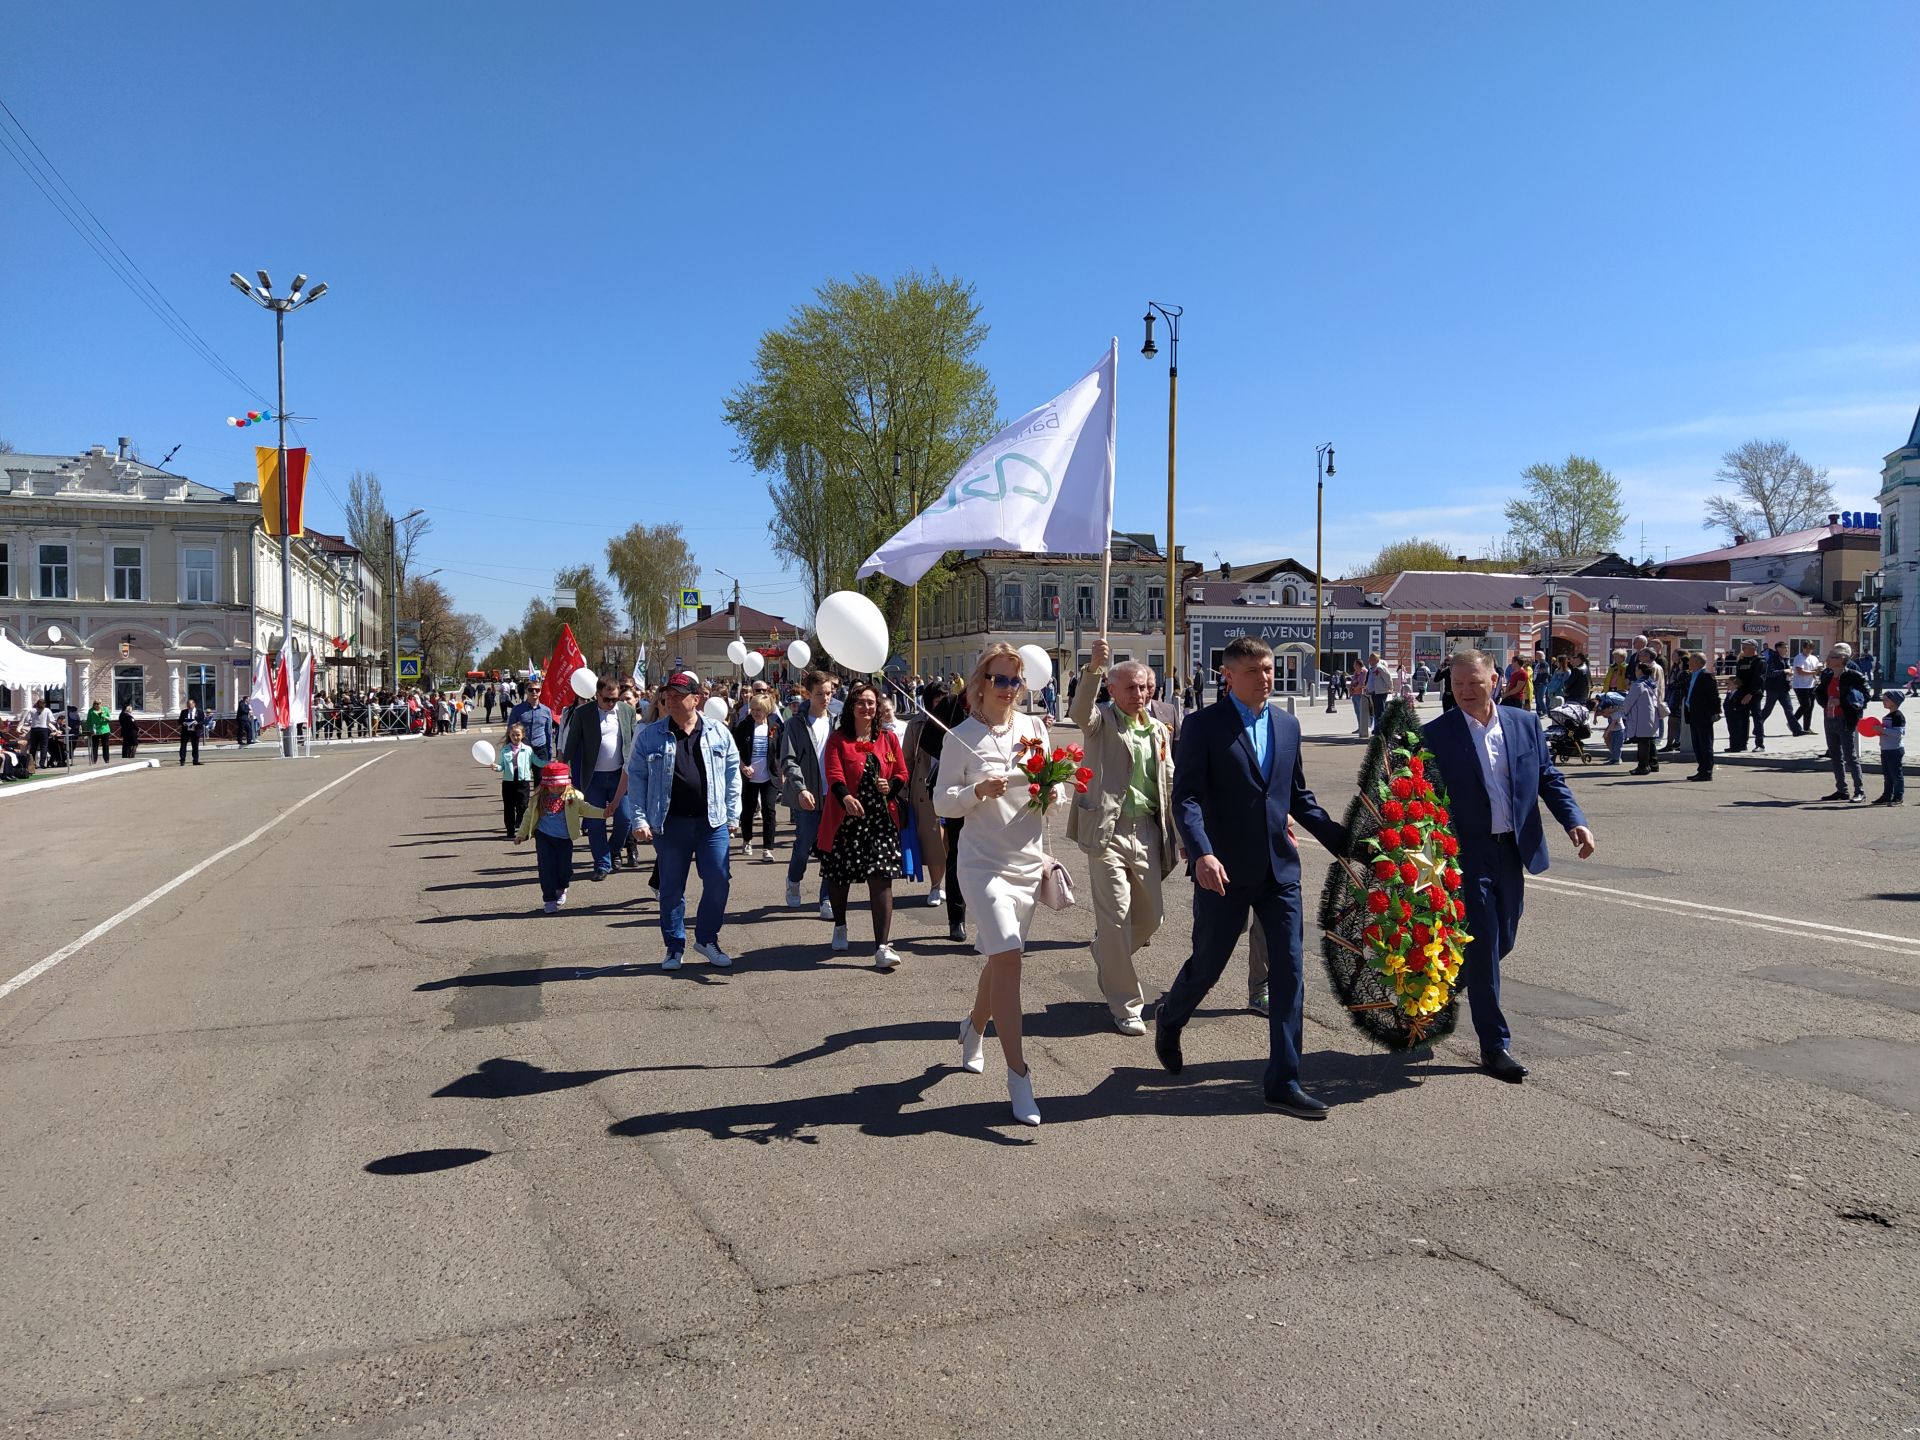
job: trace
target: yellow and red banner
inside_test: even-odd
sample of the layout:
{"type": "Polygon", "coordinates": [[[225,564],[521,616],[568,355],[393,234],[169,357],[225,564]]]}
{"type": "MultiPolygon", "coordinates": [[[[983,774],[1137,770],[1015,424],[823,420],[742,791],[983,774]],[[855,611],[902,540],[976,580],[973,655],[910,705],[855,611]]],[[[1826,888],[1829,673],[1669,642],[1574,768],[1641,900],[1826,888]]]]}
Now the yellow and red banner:
{"type": "MultiPolygon", "coordinates": [[[[259,479],[265,533],[271,536],[280,536],[281,504],[277,447],[256,447],[256,462],[259,479]]],[[[308,455],[306,448],[292,448],[285,451],[290,481],[287,491],[288,527],[291,534],[297,536],[303,533],[303,504],[308,455]]]]}

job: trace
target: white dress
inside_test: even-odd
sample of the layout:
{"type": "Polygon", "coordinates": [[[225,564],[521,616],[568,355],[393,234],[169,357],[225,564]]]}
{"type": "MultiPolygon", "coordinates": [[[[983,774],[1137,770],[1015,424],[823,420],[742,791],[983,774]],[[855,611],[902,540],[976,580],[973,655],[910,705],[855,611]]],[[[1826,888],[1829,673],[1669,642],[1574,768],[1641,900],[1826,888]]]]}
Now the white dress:
{"type": "Polygon", "coordinates": [[[964,820],[953,875],[978,932],[977,948],[984,956],[1023,949],[1026,932],[1034,915],[1043,862],[1041,811],[1027,809],[1028,785],[1016,762],[1018,743],[1027,738],[1047,745],[1047,731],[1039,718],[1015,713],[1007,730],[995,735],[977,718],[969,717],[944,741],[934,792],[934,808],[943,818],[964,820]],[[1009,776],[1006,795],[985,801],[976,797],[973,787],[982,779],[1009,776]]]}

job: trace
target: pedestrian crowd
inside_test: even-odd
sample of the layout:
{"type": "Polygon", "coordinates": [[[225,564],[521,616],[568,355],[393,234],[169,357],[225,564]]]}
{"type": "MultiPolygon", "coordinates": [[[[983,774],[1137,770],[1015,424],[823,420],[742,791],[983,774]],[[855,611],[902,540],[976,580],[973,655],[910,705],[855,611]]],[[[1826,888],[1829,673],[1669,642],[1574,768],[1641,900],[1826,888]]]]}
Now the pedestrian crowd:
{"type": "MultiPolygon", "coordinates": [[[[898,880],[927,880],[926,904],[945,908],[952,940],[971,940],[982,961],[971,1005],[957,1024],[959,1065],[982,1074],[988,1036],[998,1041],[1014,1118],[1039,1124],[1033,1069],[1023,1046],[1022,961],[1037,910],[1074,905],[1071,882],[1048,848],[1047,813],[1056,802],[1069,807],[1066,836],[1088,859],[1093,969],[1118,1034],[1146,1036],[1146,994],[1133,960],[1165,918],[1164,884],[1184,859],[1194,883],[1192,953],[1156,1009],[1153,1046],[1167,1071],[1182,1071],[1181,1036],[1249,929],[1261,971],[1256,1006],[1269,1021],[1266,1103],[1301,1118],[1322,1119],[1328,1108],[1300,1085],[1304,915],[1295,824],[1337,855],[1348,847],[1345,827],[1327,815],[1306,785],[1298,721],[1273,699],[1274,657],[1265,643],[1245,637],[1226,648],[1221,698],[1203,709],[1160,698],[1153,670],[1137,661],[1113,665],[1104,639],[1066,689],[1081,745],[1055,744],[1050,713],[1027,708],[1023,659],[1011,645],[991,644],[959,686],[932,679],[898,701],[872,682],[809,669],[790,685],[715,686],[677,670],[648,696],[609,677],[558,715],[530,693],[506,710],[507,736],[496,757],[508,840],[534,845],[545,914],[568,904],[578,846],[585,841],[595,883],[640,866],[639,847],[651,847],[648,884],[657,891],[663,970],[697,957],[719,970],[736,964],[724,946],[734,863],[786,854],[785,906],[816,912],[831,928],[825,954],[851,950],[850,902],[864,889],[873,969],[889,973],[904,963],[891,935],[898,880]],[[689,880],[701,885],[688,939],[689,880]],[[781,847],[776,826],[784,808],[792,839],[781,847]]],[[[1450,709],[1427,726],[1428,742],[1453,794],[1466,885],[1467,989],[1485,1069],[1513,1083],[1527,1072],[1510,1054],[1497,968],[1516,935],[1524,873],[1546,868],[1543,805],[1586,857],[1593,835],[1551,757],[1535,712],[1494,704],[1502,683],[1486,655],[1462,651],[1447,668],[1450,709]]]]}

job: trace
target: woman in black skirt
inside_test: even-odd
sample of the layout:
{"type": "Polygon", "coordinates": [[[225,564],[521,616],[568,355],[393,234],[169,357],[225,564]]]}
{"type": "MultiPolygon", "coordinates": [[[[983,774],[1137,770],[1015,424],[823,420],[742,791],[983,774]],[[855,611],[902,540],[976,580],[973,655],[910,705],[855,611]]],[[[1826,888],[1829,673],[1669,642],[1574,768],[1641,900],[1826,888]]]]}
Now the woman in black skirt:
{"type": "Polygon", "coordinates": [[[868,886],[874,927],[876,968],[889,971],[899,966],[900,957],[889,943],[892,910],[892,882],[901,865],[900,837],[894,806],[904,791],[909,776],[897,734],[879,723],[879,693],[871,683],[857,680],[848,689],[838,725],[828,738],[822,756],[822,778],[827,789],[817,843],[834,917],[833,950],[848,949],[847,904],[852,885],[863,880],[868,886]]]}

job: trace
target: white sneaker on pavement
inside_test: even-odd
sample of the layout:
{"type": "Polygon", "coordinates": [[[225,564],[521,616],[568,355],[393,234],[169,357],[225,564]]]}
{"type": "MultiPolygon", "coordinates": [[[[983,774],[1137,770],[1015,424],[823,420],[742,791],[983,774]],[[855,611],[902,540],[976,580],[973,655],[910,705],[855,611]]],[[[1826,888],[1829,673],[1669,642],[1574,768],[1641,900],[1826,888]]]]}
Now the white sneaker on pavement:
{"type": "Polygon", "coordinates": [[[832,949],[836,952],[845,952],[849,947],[849,939],[847,926],[841,925],[836,925],[833,930],[832,941],[832,949]]]}
{"type": "Polygon", "coordinates": [[[901,956],[888,944],[881,944],[876,948],[875,959],[875,968],[884,971],[891,971],[897,968],[901,963],[901,956]]]}
{"type": "Polygon", "coordinates": [[[832,922],[834,918],[831,902],[823,899],[820,904],[818,914],[821,919],[828,922],[832,922]]]}
{"type": "Polygon", "coordinates": [[[1147,1027],[1142,1017],[1136,1014],[1131,1014],[1113,1018],[1116,1031],[1124,1035],[1138,1037],[1147,1034],[1147,1027]]]}
{"type": "Polygon", "coordinates": [[[801,888],[797,883],[790,883],[786,886],[785,895],[785,906],[792,908],[798,908],[804,904],[801,888]]]}
{"type": "Polygon", "coordinates": [[[945,903],[945,893],[943,888],[937,886],[930,889],[927,899],[928,907],[937,907],[945,903]]]}
{"type": "Polygon", "coordinates": [[[732,967],[733,959],[719,948],[717,942],[706,942],[695,944],[695,950],[702,955],[715,967],[724,969],[732,967]]]}
{"type": "Polygon", "coordinates": [[[563,890],[558,896],[555,903],[558,906],[562,907],[566,904],[569,892],[563,890]]]}
{"type": "Polygon", "coordinates": [[[675,971],[682,967],[682,954],[675,952],[664,956],[660,966],[663,971],[675,971]]]}

